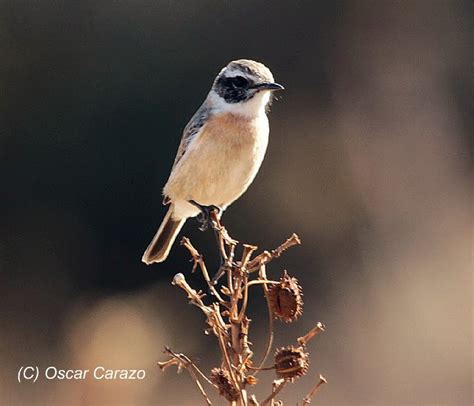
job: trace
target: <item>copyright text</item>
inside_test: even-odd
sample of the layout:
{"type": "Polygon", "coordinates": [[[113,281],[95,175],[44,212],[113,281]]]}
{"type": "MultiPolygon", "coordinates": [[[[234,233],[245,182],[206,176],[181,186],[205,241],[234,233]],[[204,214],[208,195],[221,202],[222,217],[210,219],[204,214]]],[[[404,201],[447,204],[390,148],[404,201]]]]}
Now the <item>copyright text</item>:
{"type": "Polygon", "coordinates": [[[37,366],[21,366],[18,371],[17,378],[19,382],[36,382],[43,379],[50,381],[55,380],[74,381],[87,380],[87,379],[108,381],[109,380],[144,380],[146,376],[145,370],[141,369],[109,369],[102,366],[98,366],[93,369],[63,369],[53,366],[49,366],[43,369],[37,366]]]}

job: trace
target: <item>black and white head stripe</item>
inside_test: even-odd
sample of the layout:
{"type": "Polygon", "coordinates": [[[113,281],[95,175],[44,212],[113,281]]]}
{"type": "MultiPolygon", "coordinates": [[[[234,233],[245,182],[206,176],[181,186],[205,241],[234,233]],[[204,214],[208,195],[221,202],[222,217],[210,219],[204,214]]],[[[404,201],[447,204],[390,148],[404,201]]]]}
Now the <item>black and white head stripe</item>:
{"type": "Polygon", "coordinates": [[[230,62],[219,74],[216,79],[213,86],[213,90],[228,103],[237,103],[246,101],[254,97],[256,93],[263,89],[262,85],[273,83],[274,79],[272,74],[268,68],[264,65],[254,61],[242,59],[230,62]]]}

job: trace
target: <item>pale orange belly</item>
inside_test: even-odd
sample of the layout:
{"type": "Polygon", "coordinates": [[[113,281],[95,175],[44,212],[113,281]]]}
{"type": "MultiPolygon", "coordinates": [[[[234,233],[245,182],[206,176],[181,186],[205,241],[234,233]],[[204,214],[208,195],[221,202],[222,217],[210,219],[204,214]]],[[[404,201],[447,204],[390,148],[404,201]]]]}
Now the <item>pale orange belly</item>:
{"type": "Polygon", "coordinates": [[[164,194],[168,196],[172,202],[194,200],[202,205],[214,205],[225,208],[239,197],[248,187],[253,180],[262,162],[268,142],[268,123],[266,116],[253,120],[247,120],[227,114],[211,119],[203,130],[190,145],[188,150],[175,167],[164,189],[164,194]]]}

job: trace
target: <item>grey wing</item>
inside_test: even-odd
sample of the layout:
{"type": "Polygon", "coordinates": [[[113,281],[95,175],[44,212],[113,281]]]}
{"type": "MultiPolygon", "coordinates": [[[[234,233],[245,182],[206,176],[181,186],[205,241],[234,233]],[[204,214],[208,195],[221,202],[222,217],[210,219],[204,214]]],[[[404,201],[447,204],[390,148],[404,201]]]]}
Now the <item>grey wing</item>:
{"type": "MultiPolygon", "coordinates": [[[[205,102],[196,112],[188,123],[183,131],[182,138],[178,148],[177,154],[172,167],[171,172],[172,172],[180,160],[184,155],[192,141],[200,131],[205,124],[209,116],[211,111],[205,102]]],[[[166,205],[170,203],[169,197],[165,195],[163,200],[163,204],[166,205]]]]}
{"type": "Polygon", "coordinates": [[[172,169],[172,171],[185,153],[188,147],[192,141],[199,132],[206,122],[210,114],[210,109],[206,106],[205,102],[196,112],[188,123],[183,131],[183,134],[174,163],[172,169]]]}

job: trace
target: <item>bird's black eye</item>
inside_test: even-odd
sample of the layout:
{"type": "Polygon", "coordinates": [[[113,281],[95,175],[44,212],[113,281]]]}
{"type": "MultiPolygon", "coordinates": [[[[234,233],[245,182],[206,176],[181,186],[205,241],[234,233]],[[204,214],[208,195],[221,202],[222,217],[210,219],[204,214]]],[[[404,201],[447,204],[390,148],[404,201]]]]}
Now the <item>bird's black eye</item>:
{"type": "Polygon", "coordinates": [[[241,76],[237,76],[232,78],[231,77],[231,82],[234,88],[243,88],[248,86],[249,82],[247,79],[241,76]]]}

